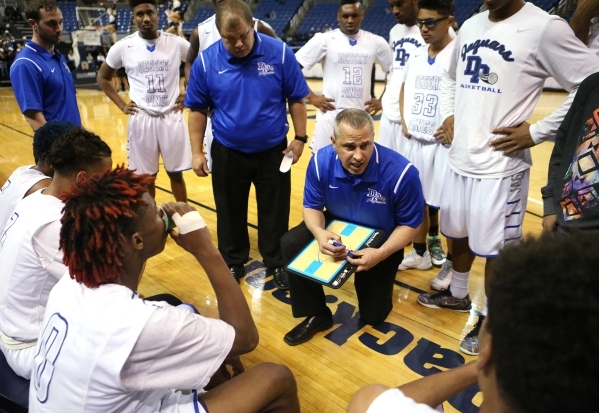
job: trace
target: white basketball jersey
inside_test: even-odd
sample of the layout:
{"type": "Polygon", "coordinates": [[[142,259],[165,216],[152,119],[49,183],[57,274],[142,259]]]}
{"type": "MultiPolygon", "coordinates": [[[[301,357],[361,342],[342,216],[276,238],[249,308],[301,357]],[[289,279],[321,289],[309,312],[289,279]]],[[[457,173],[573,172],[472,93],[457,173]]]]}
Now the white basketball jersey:
{"type": "Polygon", "coordinates": [[[0,232],[3,232],[6,224],[18,203],[31,188],[40,181],[50,178],[32,167],[35,165],[28,165],[16,169],[10,176],[0,190],[0,232]]]}
{"type": "Polygon", "coordinates": [[[359,31],[355,36],[349,37],[339,29],[323,33],[318,33],[295,54],[297,60],[304,68],[309,69],[320,61],[323,67],[323,96],[335,99],[334,105],[337,110],[351,108],[364,109],[365,102],[371,100],[371,76],[374,63],[378,63],[384,72],[388,71],[392,63],[392,55],[387,43],[382,37],[363,30],[359,31]]]}
{"type": "Polygon", "coordinates": [[[455,43],[455,39],[433,58],[429,58],[429,44],[415,51],[406,66],[404,73],[404,107],[403,112],[408,131],[413,138],[429,141],[435,141],[433,134],[442,124],[442,117],[440,111],[440,87],[442,70],[450,57],[455,43]]]}
{"type": "MultiPolygon", "coordinates": [[[[494,140],[505,135],[491,133],[494,128],[514,127],[529,119],[542,91],[544,81],[552,75],[562,87],[569,91],[597,69],[599,61],[574,35],[566,22],[557,16],[551,15],[530,3],[525,3],[522,9],[508,19],[498,22],[490,22],[488,11],[476,15],[465,22],[458,34],[457,43],[447,68],[449,78],[455,78],[455,122],[454,139],[449,152],[449,165],[458,174],[471,177],[502,178],[527,169],[533,164],[529,149],[521,150],[507,156],[501,151],[494,151],[490,144],[494,140]]],[[[566,112],[568,107],[560,107],[558,111],[566,112]]],[[[554,125],[556,131],[561,120],[554,125]]]]}
{"type": "MultiPolygon", "coordinates": [[[[199,53],[200,53],[221,39],[220,34],[216,26],[216,15],[215,14],[202,22],[198,23],[198,32],[200,48],[199,49],[199,53]]],[[[254,19],[254,30],[257,31],[259,19],[254,19]]]]}
{"type": "Polygon", "coordinates": [[[150,40],[142,39],[137,32],[120,40],[112,46],[107,55],[106,62],[113,69],[124,67],[127,74],[130,86],[130,98],[143,110],[153,116],[160,116],[172,110],[179,95],[179,69],[181,61],[185,61],[190,42],[178,36],[160,31],[158,39],[150,40]]]}
{"type": "Polygon", "coordinates": [[[417,25],[409,26],[401,24],[397,24],[390,30],[389,39],[389,45],[392,51],[393,62],[392,67],[387,77],[386,89],[381,101],[384,114],[390,120],[397,123],[401,121],[401,117],[399,107],[399,97],[401,85],[404,76],[403,71],[410,56],[416,48],[423,46],[425,43],[421,35],[420,30],[417,25]]]}
{"type": "Polygon", "coordinates": [[[30,387],[29,412],[155,412],[159,411],[160,401],[168,391],[162,390],[139,392],[126,391],[121,383],[121,371],[146,323],[159,304],[142,300],[128,288],[115,284],[106,284],[94,289],[88,288],[66,276],[61,279],[51,293],[36,349],[30,387]]]}
{"type": "MultiPolygon", "coordinates": [[[[31,341],[37,339],[50,291],[59,280],[46,270],[34,248],[33,241],[34,236],[47,225],[61,218],[64,203],[54,196],[42,194],[41,189],[20,201],[15,210],[0,239],[0,330],[6,335],[20,341],[31,341]]],[[[55,233],[55,244],[58,245],[59,233],[55,233]]]]}

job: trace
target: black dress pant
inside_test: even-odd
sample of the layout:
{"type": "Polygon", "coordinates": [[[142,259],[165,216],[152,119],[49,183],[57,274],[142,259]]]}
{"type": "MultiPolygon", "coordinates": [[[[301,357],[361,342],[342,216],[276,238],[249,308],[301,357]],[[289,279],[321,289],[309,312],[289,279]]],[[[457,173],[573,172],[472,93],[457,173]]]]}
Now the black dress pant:
{"type": "MultiPolygon", "coordinates": [[[[377,325],[384,321],[393,308],[392,297],[393,287],[397,269],[403,258],[403,248],[369,270],[356,273],[354,283],[357,295],[361,321],[371,325],[377,325]]],[[[323,316],[332,313],[326,304],[325,294],[322,284],[288,272],[293,317],[323,316]]],[[[288,262],[296,256],[314,237],[303,222],[285,234],[280,242],[284,258],[288,262]]],[[[334,218],[325,213],[326,225],[334,218]]]]}
{"type": "Polygon", "coordinates": [[[282,267],[284,263],[280,249],[280,239],[288,230],[291,185],[290,172],[281,173],[279,169],[283,156],[282,152],[287,146],[286,137],[275,147],[259,153],[247,154],[228,148],[214,139],[211,146],[213,190],[217,212],[217,226],[218,248],[228,266],[242,265],[248,261],[250,246],[247,224],[248,202],[251,184],[254,184],[256,193],[258,224],[258,248],[266,267],[282,267]]]}

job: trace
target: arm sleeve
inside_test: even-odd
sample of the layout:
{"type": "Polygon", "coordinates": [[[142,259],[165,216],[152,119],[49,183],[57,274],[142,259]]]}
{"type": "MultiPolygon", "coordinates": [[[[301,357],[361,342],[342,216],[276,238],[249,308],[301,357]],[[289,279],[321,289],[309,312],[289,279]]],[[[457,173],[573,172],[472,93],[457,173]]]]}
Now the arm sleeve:
{"type": "Polygon", "coordinates": [[[183,309],[166,305],[162,308],[156,309],[144,327],[121,372],[121,381],[126,390],[143,391],[158,389],[202,389],[223,362],[231,350],[235,335],[234,328],[221,320],[208,318],[193,314],[183,309]]]}
{"type": "Polygon", "coordinates": [[[321,211],[324,209],[324,200],[321,188],[321,183],[318,168],[318,152],[313,155],[309,163],[306,175],[306,179],[304,191],[304,198],[303,207],[309,208],[321,211]]]}
{"type": "Polygon", "coordinates": [[[387,73],[390,69],[393,62],[393,55],[391,50],[387,42],[381,37],[377,37],[377,56],[376,61],[382,68],[383,72],[387,73]]]}
{"type": "Polygon", "coordinates": [[[110,48],[106,57],[105,63],[113,69],[120,69],[123,65],[122,53],[122,49],[123,41],[118,41],[110,48]]]}
{"type": "Polygon", "coordinates": [[[399,184],[395,193],[394,200],[394,206],[395,222],[396,226],[408,226],[414,228],[418,227],[422,223],[424,216],[424,210],[422,206],[424,203],[424,199],[418,171],[412,164],[408,164],[402,173],[399,178],[399,184]]]}
{"type": "Polygon", "coordinates": [[[194,62],[190,73],[190,77],[188,81],[188,87],[185,102],[185,106],[192,109],[207,109],[214,105],[213,104],[209,91],[207,83],[207,75],[205,65],[205,57],[204,52],[201,52],[194,62]]]}
{"type": "Polygon", "coordinates": [[[17,87],[13,87],[15,96],[20,108],[21,112],[24,113],[28,110],[32,110],[43,111],[43,89],[42,85],[43,81],[42,70],[38,65],[28,59],[22,58],[17,58],[10,70],[10,75],[11,83],[17,87]]]}
{"type": "Polygon", "coordinates": [[[564,103],[548,116],[530,127],[530,131],[533,141],[537,144],[555,135],[573,101],[579,85],[586,78],[597,71],[599,67],[599,58],[595,55],[581,42],[577,39],[569,26],[561,19],[550,20],[545,29],[537,53],[538,70],[546,77],[552,76],[565,90],[570,92],[564,103]]]}
{"type": "Polygon", "coordinates": [[[327,51],[326,37],[321,33],[317,33],[295,54],[295,58],[302,67],[308,69],[312,68],[317,63],[323,60],[327,51]]]}
{"type": "Polygon", "coordinates": [[[40,229],[33,237],[32,243],[34,249],[40,260],[42,267],[58,280],[69,271],[63,262],[63,252],[59,244],[61,224],[60,220],[56,220],[40,229]]]}
{"type": "Polygon", "coordinates": [[[456,70],[459,48],[457,47],[458,41],[454,42],[454,48],[442,71],[440,89],[440,108],[442,121],[449,117],[454,115],[455,107],[456,79],[456,70]]]}
{"type": "Polygon", "coordinates": [[[177,37],[179,42],[180,54],[180,60],[184,62],[185,62],[190,44],[186,39],[179,37],[177,37]]]}
{"type": "Polygon", "coordinates": [[[286,44],[281,42],[283,45],[283,94],[289,101],[295,101],[306,98],[310,92],[304,76],[300,68],[293,52],[286,44]]]}

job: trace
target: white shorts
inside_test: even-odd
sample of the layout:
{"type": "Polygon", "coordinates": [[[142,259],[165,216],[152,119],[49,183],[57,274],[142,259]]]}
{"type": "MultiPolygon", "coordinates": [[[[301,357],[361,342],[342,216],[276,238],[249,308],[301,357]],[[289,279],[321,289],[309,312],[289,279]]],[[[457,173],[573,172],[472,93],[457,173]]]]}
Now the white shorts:
{"type": "Polygon", "coordinates": [[[8,364],[16,374],[28,380],[30,380],[32,372],[36,346],[29,347],[24,349],[16,350],[10,350],[5,347],[3,342],[0,339],[0,349],[4,355],[8,364]]]}
{"type": "Polygon", "coordinates": [[[388,119],[383,112],[380,119],[379,127],[379,131],[377,135],[377,142],[381,145],[393,150],[405,156],[406,153],[405,148],[409,140],[405,138],[402,132],[401,123],[394,122],[388,119]]]}
{"type": "Polygon", "coordinates": [[[418,170],[422,186],[425,201],[429,207],[439,209],[441,202],[441,194],[445,177],[446,170],[448,169],[448,154],[449,148],[436,142],[422,140],[413,138],[407,140],[407,144],[405,148],[406,154],[406,158],[411,161],[418,170]]]}
{"type": "Polygon", "coordinates": [[[442,212],[440,222],[443,235],[453,239],[462,239],[468,237],[470,248],[475,255],[488,258],[493,258],[497,256],[502,248],[509,243],[521,241],[522,235],[522,223],[526,210],[529,182],[529,169],[504,178],[490,178],[484,179],[467,177],[456,173],[451,168],[447,168],[442,194],[441,203],[442,212]]]}
{"type": "Polygon", "coordinates": [[[439,411],[443,412],[442,405],[435,410],[427,405],[417,403],[412,399],[406,396],[398,388],[392,388],[381,393],[370,405],[366,412],[367,413],[431,413],[439,411]]]}
{"type": "Polygon", "coordinates": [[[164,413],[208,413],[202,401],[198,401],[198,391],[193,391],[169,390],[161,400],[161,404],[157,412],[164,413]]]}
{"type": "Polygon", "coordinates": [[[319,108],[317,111],[314,132],[310,146],[312,153],[316,153],[316,151],[332,144],[331,138],[334,134],[334,122],[337,115],[342,110],[337,110],[322,112],[319,108]]]}
{"type": "Polygon", "coordinates": [[[139,174],[144,173],[154,175],[158,173],[159,167],[159,160],[161,153],[164,162],[164,166],[167,172],[179,172],[191,169],[191,150],[187,126],[182,113],[174,111],[162,116],[155,116],[139,113],[129,116],[127,148],[129,169],[135,169],[139,174]]]}

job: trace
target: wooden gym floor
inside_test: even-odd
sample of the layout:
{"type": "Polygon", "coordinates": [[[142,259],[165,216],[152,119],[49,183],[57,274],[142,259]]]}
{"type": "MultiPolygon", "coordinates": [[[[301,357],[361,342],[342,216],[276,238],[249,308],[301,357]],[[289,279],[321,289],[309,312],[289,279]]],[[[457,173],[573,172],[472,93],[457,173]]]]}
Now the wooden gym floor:
{"type": "MultiPolygon", "coordinates": [[[[470,290],[475,309],[469,314],[424,308],[415,302],[420,291],[428,291],[428,285],[439,269],[397,272],[394,294],[394,309],[384,324],[375,328],[363,325],[357,317],[357,303],[352,279],[340,290],[327,290],[327,301],[335,316],[335,325],[331,330],[318,334],[308,343],[292,348],[283,343],[283,336],[301,320],[292,318],[288,293],[277,290],[270,278],[266,278],[257,248],[256,213],[254,191],[250,195],[248,220],[252,259],[246,266],[247,277],[242,280],[241,287],[249,303],[260,333],[260,342],[256,350],[241,358],[246,368],[266,361],[284,364],[291,368],[296,377],[303,412],[343,412],[353,394],[362,386],[376,382],[391,386],[397,386],[425,375],[461,364],[473,358],[457,352],[459,342],[476,320],[476,312],[483,308],[483,260],[476,258],[472,272],[470,290]]],[[[163,253],[149,260],[139,291],[144,295],[169,292],[195,305],[203,315],[217,316],[217,305],[214,294],[203,270],[192,256],[178,247],[170,238],[163,253]]],[[[16,167],[32,163],[32,132],[19,110],[11,89],[0,89],[0,187],[16,167]]],[[[78,100],[84,126],[101,136],[112,148],[114,165],[126,162],[126,137],[127,117],[99,90],[78,89],[78,100]]],[[[545,183],[548,162],[553,143],[545,143],[532,149],[534,162],[532,170],[527,212],[524,222],[525,234],[541,233],[542,203],[540,189],[545,183]]],[[[211,230],[216,244],[216,217],[210,177],[200,178],[188,170],[184,174],[187,185],[189,200],[201,213],[211,230]]],[[[289,228],[301,222],[304,177],[310,154],[306,145],[303,156],[292,169],[292,203],[289,228]]],[[[477,412],[482,399],[476,386],[444,404],[446,412],[477,412]]],[[[564,93],[544,92],[531,120],[535,121],[546,116],[566,98],[564,93]]],[[[157,178],[157,203],[173,201],[166,175],[162,169],[157,178]]],[[[308,134],[313,133],[315,109],[309,105],[308,134]]],[[[321,90],[321,81],[309,81],[313,90],[321,90]]],[[[377,84],[377,95],[382,92],[383,84],[377,84]]]]}

